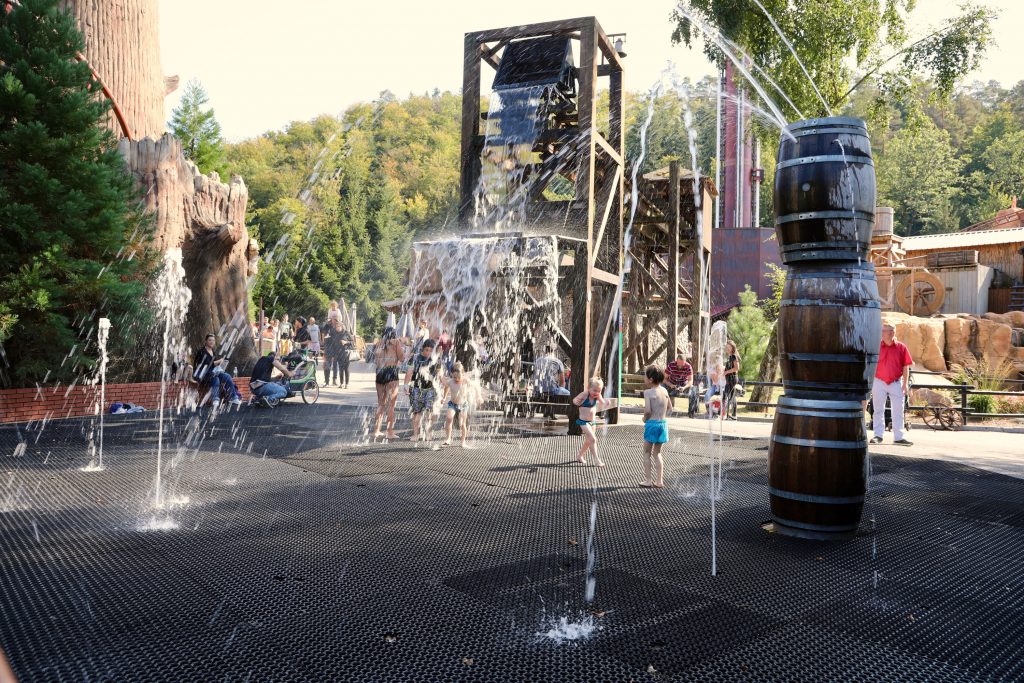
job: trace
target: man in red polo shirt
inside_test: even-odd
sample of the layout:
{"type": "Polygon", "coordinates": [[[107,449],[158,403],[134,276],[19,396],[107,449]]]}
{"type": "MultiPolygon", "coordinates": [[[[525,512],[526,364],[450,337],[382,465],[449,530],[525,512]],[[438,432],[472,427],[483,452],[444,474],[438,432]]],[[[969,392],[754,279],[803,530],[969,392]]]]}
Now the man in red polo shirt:
{"type": "Polygon", "coordinates": [[[885,403],[887,397],[890,401],[894,444],[906,446],[913,444],[903,437],[904,417],[904,395],[909,392],[909,377],[912,358],[906,345],[895,340],[895,327],[887,322],[882,329],[882,339],[877,367],[872,388],[872,399],[874,408],[873,425],[874,437],[870,440],[871,444],[882,443],[885,426],[885,403]]]}

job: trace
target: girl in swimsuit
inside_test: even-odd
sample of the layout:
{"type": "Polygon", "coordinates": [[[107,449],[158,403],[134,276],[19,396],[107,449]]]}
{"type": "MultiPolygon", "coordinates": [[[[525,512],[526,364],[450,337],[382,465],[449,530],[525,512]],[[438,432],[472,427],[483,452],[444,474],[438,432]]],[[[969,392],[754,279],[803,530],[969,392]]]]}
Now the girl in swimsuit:
{"type": "Polygon", "coordinates": [[[596,413],[607,408],[610,402],[602,396],[603,386],[603,380],[599,377],[595,377],[590,380],[588,389],[574,398],[573,403],[579,407],[579,418],[575,421],[581,428],[584,439],[576,458],[578,462],[586,464],[585,454],[589,451],[593,454],[595,462],[598,467],[605,467],[598,454],[596,444],[596,435],[594,431],[596,413]]]}
{"type": "Polygon", "coordinates": [[[396,439],[394,431],[395,415],[395,406],[398,396],[399,365],[402,357],[402,351],[400,342],[393,327],[386,327],[375,349],[376,376],[375,383],[378,401],[378,409],[376,415],[374,439],[384,436],[380,430],[386,414],[387,420],[387,439],[396,439]]]}

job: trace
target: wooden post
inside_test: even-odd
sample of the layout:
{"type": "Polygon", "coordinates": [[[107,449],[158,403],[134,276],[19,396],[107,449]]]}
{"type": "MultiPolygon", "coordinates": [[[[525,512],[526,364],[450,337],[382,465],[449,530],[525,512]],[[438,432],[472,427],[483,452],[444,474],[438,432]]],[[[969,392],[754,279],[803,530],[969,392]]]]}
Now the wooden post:
{"type": "Polygon", "coordinates": [[[477,137],[479,132],[480,110],[480,91],[481,73],[480,43],[477,34],[466,34],[464,40],[464,62],[462,108],[461,152],[460,157],[461,171],[459,215],[460,220],[465,220],[473,215],[474,205],[474,195],[479,177],[479,150],[477,146],[477,137]]]}
{"type": "Polygon", "coordinates": [[[667,346],[667,359],[666,364],[676,358],[679,332],[680,242],[681,221],[680,216],[680,169],[678,160],[672,160],[669,167],[669,209],[668,214],[669,222],[668,226],[669,234],[669,273],[667,274],[666,287],[668,294],[666,304],[668,308],[667,329],[668,333],[667,346]]]}
{"type": "MultiPolygon", "coordinates": [[[[576,396],[584,390],[590,374],[589,364],[591,341],[590,331],[591,327],[589,243],[581,243],[577,246],[574,258],[575,262],[572,274],[572,352],[571,357],[570,396],[576,396]]],[[[569,435],[577,435],[581,433],[580,427],[576,424],[579,414],[578,407],[570,403],[569,410],[569,435]]]]}

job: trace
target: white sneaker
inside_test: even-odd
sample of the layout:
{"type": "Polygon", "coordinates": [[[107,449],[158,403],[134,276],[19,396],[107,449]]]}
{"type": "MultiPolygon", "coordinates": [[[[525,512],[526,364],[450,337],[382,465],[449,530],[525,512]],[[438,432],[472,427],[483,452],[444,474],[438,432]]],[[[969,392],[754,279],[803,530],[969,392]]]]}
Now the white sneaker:
{"type": "Polygon", "coordinates": [[[242,402],[241,398],[237,398],[232,399],[230,403],[234,406],[239,406],[243,403],[242,402]]]}
{"type": "Polygon", "coordinates": [[[216,400],[212,401],[211,406],[212,410],[215,411],[219,410],[220,404],[220,400],[216,400]]]}

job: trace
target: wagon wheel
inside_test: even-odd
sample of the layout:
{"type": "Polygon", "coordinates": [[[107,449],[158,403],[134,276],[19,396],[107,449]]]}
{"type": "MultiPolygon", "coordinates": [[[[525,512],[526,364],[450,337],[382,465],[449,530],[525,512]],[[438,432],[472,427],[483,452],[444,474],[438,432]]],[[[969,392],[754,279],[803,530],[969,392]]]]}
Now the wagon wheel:
{"type": "Polygon", "coordinates": [[[944,300],[945,292],[945,287],[941,280],[933,274],[926,272],[906,276],[901,281],[896,290],[896,302],[903,312],[918,315],[931,315],[940,309],[944,300]]]}
{"type": "Polygon", "coordinates": [[[945,429],[953,431],[959,431],[963,426],[963,415],[958,409],[946,407],[939,412],[939,417],[945,429]]]}
{"type": "Polygon", "coordinates": [[[301,392],[303,400],[306,404],[314,404],[318,399],[320,390],[316,380],[310,379],[305,382],[302,387],[301,392]]]}
{"type": "Polygon", "coordinates": [[[937,430],[946,430],[947,428],[943,422],[941,416],[944,408],[940,406],[929,406],[921,409],[921,415],[924,423],[932,429],[937,430]]]}

